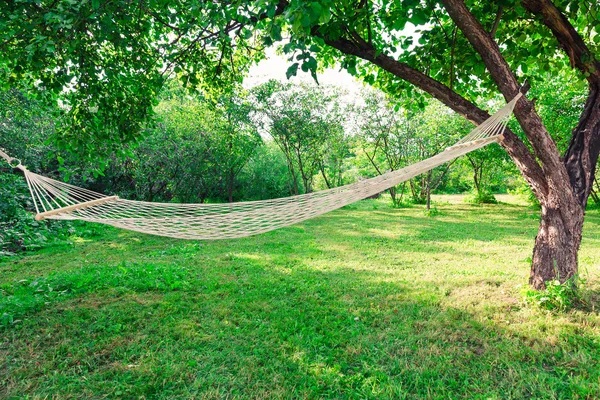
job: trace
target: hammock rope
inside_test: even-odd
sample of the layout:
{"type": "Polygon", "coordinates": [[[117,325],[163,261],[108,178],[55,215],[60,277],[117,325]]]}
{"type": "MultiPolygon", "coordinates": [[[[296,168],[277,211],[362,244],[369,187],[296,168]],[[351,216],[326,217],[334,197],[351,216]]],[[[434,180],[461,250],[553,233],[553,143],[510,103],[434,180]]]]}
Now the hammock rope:
{"type": "Polygon", "coordinates": [[[297,223],[323,214],[377,194],[458,157],[501,140],[508,120],[521,93],[463,138],[440,154],[398,170],[388,172],[379,176],[336,188],[300,195],[276,199],[235,203],[205,204],[154,203],[122,199],[117,196],[108,196],[36,174],[30,171],[17,159],[10,157],[0,149],[0,155],[14,168],[20,169],[25,175],[37,214],[35,219],[79,220],[110,225],[120,228],[151,234],[186,239],[222,239],[237,238],[266,232],[297,223]]]}

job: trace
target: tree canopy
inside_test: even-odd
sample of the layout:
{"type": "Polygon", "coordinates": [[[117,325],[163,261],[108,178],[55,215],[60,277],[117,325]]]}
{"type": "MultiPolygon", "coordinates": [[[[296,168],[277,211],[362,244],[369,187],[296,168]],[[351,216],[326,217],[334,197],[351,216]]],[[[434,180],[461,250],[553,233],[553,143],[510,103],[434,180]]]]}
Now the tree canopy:
{"type": "MultiPolygon", "coordinates": [[[[88,154],[137,137],[151,112],[155,97],[169,75],[174,74],[189,87],[218,87],[240,82],[250,63],[261,58],[266,47],[279,43],[290,60],[289,77],[300,69],[316,75],[320,66],[340,65],[352,74],[393,94],[423,95],[413,87],[434,86],[434,95],[450,97],[456,92],[467,98],[492,97],[496,90],[482,60],[440,2],[407,0],[239,1],[203,2],[148,0],[137,2],[92,0],[88,1],[35,1],[11,2],[0,10],[0,66],[6,84],[34,86],[45,89],[43,94],[59,100],[66,115],[60,138],[61,143],[88,154]]],[[[571,59],[559,49],[557,38],[527,10],[527,2],[506,0],[490,2],[469,1],[469,10],[493,35],[517,77],[535,82],[547,78],[549,72],[565,68],[569,62],[590,62],[593,57],[571,59]]],[[[590,1],[563,1],[558,4],[588,43],[592,52],[597,52],[600,36],[596,30],[598,11],[590,1]]],[[[594,67],[586,64],[588,74],[594,67]]]]}

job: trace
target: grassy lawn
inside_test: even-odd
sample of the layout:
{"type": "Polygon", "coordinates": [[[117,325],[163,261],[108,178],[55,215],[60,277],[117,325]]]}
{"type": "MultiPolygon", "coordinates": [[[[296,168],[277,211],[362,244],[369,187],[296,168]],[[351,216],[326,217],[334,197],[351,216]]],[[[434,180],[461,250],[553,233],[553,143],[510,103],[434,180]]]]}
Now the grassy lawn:
{"type": "MultiPolygon", "coordinates": [[[[0,398],[312,398],[387,399],[414,398],[555,399],[600,398],[600,315],[591,309],[552,314],[522,302],[533,242],[537,228],[537,212],[517,204],[474,206],[441,198],[436,216],[426,217],[421,206],[394,210],[383,200],[365,201],[305,223],[251,238],[211,242],[182,241],[136,234],[101,226],[81,225],[80,237],[27,255],[0,261],[0,398]]],[[[600,212],[589,211],[579,261],[590,292],[600,291],[600,212]]]]}

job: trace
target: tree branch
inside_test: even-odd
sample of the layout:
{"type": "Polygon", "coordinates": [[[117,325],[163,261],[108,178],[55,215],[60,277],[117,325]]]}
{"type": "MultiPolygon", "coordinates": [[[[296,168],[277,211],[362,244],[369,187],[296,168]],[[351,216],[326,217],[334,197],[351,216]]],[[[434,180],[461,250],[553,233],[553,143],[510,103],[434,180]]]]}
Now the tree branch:
{"type": "MultiPolygon", "coordinates": [[[[442,0],[446,10],[481,57],[492,77],[507,101],[517,95],[520,86],[508,64],[502,55],[498,45],[469,11],[462,0],[442,0]]],[[[555,189],[555,195],[562,198],[561,203],[573,204],[569,195],[573,195],[572,187],[568,184],[569,178],[567,170],[560,157],[556,144],[550,136],[541,119],[535,110],[533,104],[524,97],[517,102],[514,113],[533,147],[535,153],[542,163],[542,168],[549,185],[555,189]]],[[[563,210],[567,212],[581,212],[581,210],[563,210]]]]}
{"type": "MultiPolygon", "coordinates": [[[[443,84],[404,63],[398,61],[389,56],[378,51],[370,44],[363,40],[359,44],[344,38],[332,39],[320,34],[317,26],[313,31],[313,35],[321,37],[328,45],[348,55],[352,55],[369,61],[403,80],[408,82],[431,95],[456,112],[462,115],[474,124],[479,125],[490,117],[489,113],[479,108],[443,84]]],[[[506,129],[503,140],[501,144],[512,158],[535,193],[541,197],[545,196],[548,190],[543,171],[527,147],[510,129],[506,129]]],[[[352,38],[356,40],[356,35],[352,38]]]]}
{"type": "Polygon", "coordinates": [[[600,62],[589,49],[582,38],[562,12],[560,12],[551,0],[522,0],[523,6],[534,15],[541,17],[543,22],[552,32],[571,61],[571,66],[578,69],[586,75],[587,80],[591,83],[600,84],[600,62]]]}
{"type": "Polygon", "coordinates": [[[498,11],[494,23],[490,32],[490,35],[493,39],[495,37],[503,12],[504,9],[502,5],[501,4],[498,8],[498,11]]]}

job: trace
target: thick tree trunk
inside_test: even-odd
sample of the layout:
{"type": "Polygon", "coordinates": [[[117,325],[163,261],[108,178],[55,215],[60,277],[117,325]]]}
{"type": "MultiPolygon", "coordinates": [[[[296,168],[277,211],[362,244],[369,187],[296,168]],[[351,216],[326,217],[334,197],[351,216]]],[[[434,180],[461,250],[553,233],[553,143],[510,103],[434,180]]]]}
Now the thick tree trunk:
{"type": "MultiPolygon", "coordinates": [[[[573,202],[568,208],[577,212],[567,212],[554,197],[552,191],[546,200],[541,202],[542,210],[539,233],[536,238],[531,269],[530,282],[535,289],[543,289],[547,281],[557,279],[562,283],[576,275],[578,270],[577,255],[581,241],[585,210],[588,198],[593,188],[595,167],[600,149],[600,92],[597,85],[592,84],[584,111],[577,126],[573,132],[570,144],[564,158],[564,162],[569,174],[572,190],[575,195],[573,202]]],[[[561,202],[565,201],[564,197],[561,202]]]]}
{"type": "Polygon", "coordinates": [[[577,255],[582,238],[583,212],[575,216],[565,215],[557,204],[542,205],[542,213],[539,230],[534,247],[530,277],[530,284],[536,289],[543,289],[546,282],[557,279],[563,283],[577,274],[577,255]]]}
{"type": "MultiPolygon", "coordinates": [[[[591,73],[588,78],[590,85],[590,95],[578,127],[574,130],[570,147],[565,158],[561,158],[555,143],[544,126],[532,103],[523,97],[517,103],[514,113],[540,161],[547,185],[547,194],[535,192],[542,206],[540,229],[535,245],[530,280],[536,289],[544,288],[546,281],[556,279],[564,282],[577,273],[577,254],[581,240],[584,213],[598,155],[599,140],[598,123],[600,112],[598,108],[596,78],[591,73]]],[[[481,56],[492,77],[507,100],[513,97],[518,89],[518,83],[497,44],[470,13],[462,0],[442,0],[448,13],[481,56]]],[[[544,15],[544,20],[567,51],[574,65],[585,72],[593,71],[597,68],[586,69],[589,65],[577,60],[584,54],[591,54],[563,15],[558,12],[550,0],[531,0],[523,3],[535,3],[537,7],[528,7],[532,12],[544,15]]]]}

